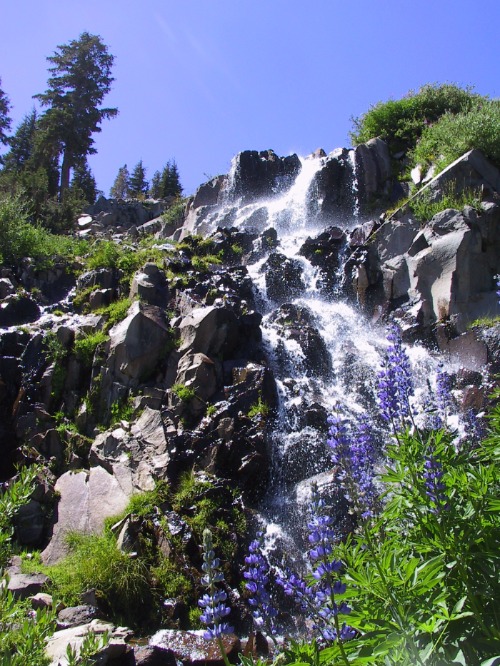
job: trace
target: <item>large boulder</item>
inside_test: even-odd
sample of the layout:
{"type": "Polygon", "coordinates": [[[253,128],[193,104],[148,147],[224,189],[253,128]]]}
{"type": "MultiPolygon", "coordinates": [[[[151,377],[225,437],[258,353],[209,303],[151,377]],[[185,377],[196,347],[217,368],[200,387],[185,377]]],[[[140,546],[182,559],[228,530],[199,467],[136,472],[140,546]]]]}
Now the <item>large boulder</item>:
{"type": "Polygon", "coordinates": [[[124,487],[115,476],[111,475],[103,467],[94,467],[87,471],[74,472],[67,472],[58,479],[55,486],[55,491],[61,496],[54,511],[53,524],[53,534],[49,544],[42,554],[42,559],[45,564],[52,564],[63,558],[68,552],[66,538],[69,532],[98,533],[102,531],[105,519],[121,513],[125,509],[134,489],[128,484],[124,487]]]}
{"type": "Polygon", "coordinates": [[[184,353],[188,351],[205,354],[206,356],[211,357],[221,354],[228,357],[239,343],[239,327],[237,317],[229,308],[210,306],[195,309],[181,320],[179,327],[181,342],[179,352],[184,353]]]}
{"type": "Polygon", "coordinates": [[[308,200],[308,219],[316,220],[320,224],[330,223],[336,220],[351,220],[355,211],[356,193],[353,187],[354,171],[351,151],[339,148],[323,159],[323,167],[317,171],[310,185],[308,200]]]}
{"type": "Polygon", "coordinates": [[[132,300],[136,298],[145,303],[152,305],[163,307],[167,306],[170,296],[165,272],[161,270],[153,263],[146,263],[142,270],[136,273],[133,278],[130,290],[130,299],[132,300]]]}
{"type": "Polygon", "coordinates": [[[261,197],[273,197],[289,188],[301,168],[300,160],[297,155],[282,157],[277,156],[272,150],[260,151],[252,151],[248,150],[240,153],[234,158],[232,168],[232,179],[228,181],[226,193],[228,199],[248,202],[261,197]]]}
{"type": "Polygon", "coordinates": [[[115,376],[125,384],[135,383],[148,379],[166,359],[172,340],[170,325],[164,309],[156,306],[134,302],[131,307],[128,316],[110,330],[110,346],[107,366],[115,376]]]}
{"type": "Polygon", "coordinates": [[[374,202],[374,200],[389,195],[392,188],[391,176],[392,176],[391,160],[387,144],[379,138],[374,138],[363,144],[358,145],[354,150],[354,158],[357,187],[357,194],[362,210],[374,202]]]}
{"type": "Polygon", "coordinates": [[[282,303],[297,297],[306,288],[302,278],[303,267],[300,261],[296,259],[291,259],[278,252],[272,252],[261,268],[265,273],[265,279],[267,294],[269,298],[278,303],[282,303]]]}

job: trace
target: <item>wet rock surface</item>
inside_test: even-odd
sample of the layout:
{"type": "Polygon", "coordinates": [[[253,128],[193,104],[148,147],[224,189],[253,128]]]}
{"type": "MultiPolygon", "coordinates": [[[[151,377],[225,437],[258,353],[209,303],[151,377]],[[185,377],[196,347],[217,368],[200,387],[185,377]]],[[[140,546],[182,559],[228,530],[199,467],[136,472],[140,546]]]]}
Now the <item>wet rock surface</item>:
{"type": "MultiPolygon", "coordinates": [[[[240,547],[245,538],[232,523],[235,505],[257,509],[272,483],[282,484],[284,511],[295,512],[292,493],[304,493],[314,476],[333,502],[341,534],[353,528],[339,486],[331,488],[331,461],[324,445],[332,396],[325,397],[325,387],[335,382],[356,394],[357,410],[369,410],[373,386],[373,360],[347,336],[332,352],[329,332],[350,330],[342,312],[332,314],[327,324],[305,303],[306,292],[315,290],[325,310],[339,297],[377,321],[392,313],[405,323],[405,342],[425,337],[462,368],[452,378],[463,409],[483,409],[488,402],[484,369],[499,373],[499,326],[467,328],[476,317],[498,311],[495,280],[500,255],[498,173],[477,154],[470,155],[428,185],[437,198],[449,177],[482,186],[486,197],[479,209],[445,210],[422,224],[405,208],[388,220],[359,220],[354,229],[343,224],[375,201],[393,196],[386,147],[378,139],[353,151],[317,152],[317,165],[300,212],[274,211],[268,203],[289,192],[304,165],[296,156],[280,158],[271,151],[246,151],[237,157],[231,175],[218,177],[201,187],[187,206],[185,219],[167,223],[161,217],[165,202],[111,202],[101,199],[78,222],[82,236],[113,239],[137,249],[137,238],[155,235],[155,263],[147,260],[132,276],[130,286],[116,267],[78,271],[76,266],[57,265],[52,272],[37,272],[29,262],[0,276],[0,467],[2,479],[14,475],[13,463],[41,463],[50,482],[38,484],[34,496],[16,517],[16,539],[27,548],[42,548],[44,562],[58,562],[67,552],[66,536],[71,529],[98,535],[107,518],[123,513],[134,494],[153,491],[161,482],[175,493],[187,475],[202,488],[186,509],[165,498],[149,516],[128,513],[112,526],[118,549],[132,559],[148,556],[152,548],[192,579],[200,576],[200,539],[190,520],[217,499],[217,520],[231,525],[228,540],[240,547]],[[129,296],[131,306],[113,326],[101,309],[129,296]],[[312,228],[289,253],[282,239],[307,220],[312,228]],[[103,339],[84,357],[76,344],[101,331],[103,339]],[[211,232],[210,240],[192,237],[188,231],[211,232]],[[276,437],[286,435],[286,445],[276,454],[276,437]],[[358,172],[358,191],[351,179],[358,172]]],[[[194,633],[179,630],[189,624],[187,603],[180,593],[165,600],[161,620],[172,629],[158,633],[147,647],[126,646],[127,632],[115,631],[107,662],[129,664],[220,663],[219,650],[194,633]]],[[[60,624],[71,624],[76,632],[57,635],[58,646],[82,637],[108,609],[90,590],[86,604],[59,613],[60,624]]],[[[47,578],[12,570],[9,588],[24,598],[45,589],[47,578]]],[[[236,637],[228,637],[227,650],[235,657],[241,646],[236,637]]],[[[237,622],[246,628],[242,602],[235,599],[237,622]]],[[[235,579],[242,562],[229,563],[235,579]]]]}

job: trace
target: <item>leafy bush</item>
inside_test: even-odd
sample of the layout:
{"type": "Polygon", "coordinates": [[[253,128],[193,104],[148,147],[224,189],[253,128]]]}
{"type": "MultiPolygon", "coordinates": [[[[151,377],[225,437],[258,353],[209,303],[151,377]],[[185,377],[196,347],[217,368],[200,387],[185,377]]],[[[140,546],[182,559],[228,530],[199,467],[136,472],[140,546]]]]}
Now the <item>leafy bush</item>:
{"type": "Polygon", "coordinates": [[[51,661],[45,654],[46,640],[56,631],[56,615],[54,611],[40,610],[33,613],[25,602],[15,599],[12,593],[8,591],[5,579],[0,579],[0,666],[47,666],[51,661]]]}
{"type": "Polygon", "coordinates": [[[127,296],[114,302],[107,306],[97,309],[95,313],[105,316],[106,318],[105,330],[108,331],[115,325],[127,317],[128,311],[131,305],[131,301],[127,296]]]}
{"type": "Polygon", "coordinates": [[[259,397],[258,401],[249,408],[248,417],[252,418],[256,416],[260,416],[264,417],[268,416],[270,409],[268,405],[263,401],[261,397],[259,397]]]}
{"type": "Polygon", "coordinates": [[[67,538],[71,553],[59,563],[43,568],[50,578],[53,596],[63,601],[67,605],[78,605],[81,595],[86,589],[94,588],[99,600],[115,618],[135,626],[140,619],[145,620],[149,617],[148,609],[152,603],[152,599],[148,572],[141,558],[134,559],[117,548],[116,541],[112,533],[106,532],[102,535],[94,535],[74,533],[67,538]]]}
{"type": "MultiPolygon", "coordinates": [[[[31,612],[31,605],[14,597],[7,587],[7,580],[3,576],[0,581],[0,666],[43,666],[51,661],[44,656],[46,640],[56,629],[55,612],[40,610],[35,613],[31,612]]],[[[34,481],[39,470],[34,466],[20,470],[17,480],[2,489],[0,496],[0,569],[5,566],[12,552],[13,522],[16,513],[20,507],[28,502],[34,490],[34,481]]]]}
{"type": "Polygon", "coordinates": [[[15,266],[23,257],[31,257],[34,261],[37,268],[46,268],[52,266],[57,258],[62,257],[70,260],[84,253],[88,246],[87,242],[72,237],[54,234],[39,226],[32,224],[29,220],[29,210],[21,195],[9,196],[4,194],[0,199],[0,262],[15,266]]]}
{"type": "Polygon", "coordinates": [[[415,146],[425,127],[430,123],[435,123],[444,113],[455,114],[470,110],[477,101],[485,99],[476,94],[469,88],[463,89],[453,84],[426,84],[416,92],[410,91],[401,100],[390,100],[386,102],[378,102],[358,118],[352,118],[354,128],[350,135],[353,144],[358,145],[378,136],[388,143],[391,155],[401,151],[406,152],[415,146]]]}
{"type": "Polygon", "coordinates": [[[196,396],[195,392],[193,388],[185,385],[177,383],[172,386],[172,391],[181,401],[185,403],[189,403],[196,396]]]}
{"type": "Polygon", "coordinates": [[[14,533],[13,520],[18,509],[29,501],[34,489],[34,481],[39,470],[36,466],[21,468],[17,479],[4,487],[0,484],[1,493],[0,496],[0,570],[4,567],[11,553],[11,546],[12,538],[14,533]]]}
{"type": "Polygon", "coordinates": [[[103,331],[100,330],[83,336],[76,339],[74,345],[74,350],[77,357],[85,366],[91,366],[97,347],[101,344],[105,343],[109,338],[108,334],[103,331]]]}
{"type": "Polygon", "coordinates": [[[458,193],[453,184],[443,188],[442,196],[437,200],[432,200],[432,194],[429,190],[425,190],[420,194],[409,200],[409,206],[415,215],[416,219],[423,222],[431,220],[433,216],[442,211],[448,209],[462,210],[466,206],[471,206],[479,210],[481,206],[481,192],[478,190],[464,190],[458,193]]]}
{"type": "Polygon", "coordinates": [[[474,148],[480,149],[496,166],[500,168],[500,100],[483,101],[474,103],[472,107],[456,114],[448,113],[442,115],[436,123],[425,128],[412,154],[412,161],[426,166],[435,163],[439,172],[466,152],[474,148]]]}

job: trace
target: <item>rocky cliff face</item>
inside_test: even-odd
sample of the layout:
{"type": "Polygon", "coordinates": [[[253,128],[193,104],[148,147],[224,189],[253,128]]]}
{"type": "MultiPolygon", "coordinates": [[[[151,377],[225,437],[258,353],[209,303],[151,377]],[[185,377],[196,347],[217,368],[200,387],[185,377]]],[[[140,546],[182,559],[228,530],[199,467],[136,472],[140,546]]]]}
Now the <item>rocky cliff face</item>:
{"type": "MultiPolygon", "coordinates": [[[[295,484],[326,466],[321,448],[329,405],[321,388],[342,378],[343,386],[357,387],[360,403],[369,409],[369,369],[367,359],[347,340],[332,352],[317,315],[304,300],[312,288],[323,309],[339,300],[371,320],[394,315],[403,323],[406,338],[437,345],[460,364],[464,403],[481,408],[485,400],[486,368],[498,371],[498,329],[467,331],[471,320],[499,313],[494,276],[500,271],[500,174],[473,150],[427,185],[433,199],[439,199],[447,182],[480,189],[482,202],[473,208],[443,210],[428,220],[418,221],[407,204],[389,217],[370,219],[369,208],[396,197],[386,145],[378,139],[357,149],[315,153],[299,216],[283,206],[277,213],[272,203],[284,198],[311,163],[294,156],[280,158],[271,151],[246,151],[235,158],[232,171],[203,185],[188,203],[185,217],[164,223],[161,204],[99,202],[79,220],[80,232],[133,245],[140,236],[156,235],[156,263],[146,262],[126,285],[118,267],[95,269],[75,277],[74,267],[61,265],[42,275],[28,265],[3,271],[0,283],[1,472],[4,479],[12,473],[12,463],[40,461],[49,471],[30,507],[36,531],[18,528],[20,542],[44,548],[44,561],[55,562],[64,555],[67,530],[100,531],[105,518],[121,512],[133,494],[152,489],[159,480],[175,486],[181,474],[192,469],[237,488],[248,506],[255,506],[265,493],[276,470],[275,431],[281,428],[298,437],[306,431],[313,453],[289,446],[279,459],[295,484]],[[120,320],[109,328],[105,307],[129,296],[131,305],[120,320]],[[300,221],[310,233],[291,256],[284,238],[300,221]],[[98,331],[103,334],[86,357],[76,343],[98,331]],[[276,419],[287,399],[289,404],[286,425],[276,419]],[[205,246],[192,233],[211,236],[205,246]],[[53,490],[60,496],[56,513],[53,509],[53,490]],[[279,340],[271,354],[270,340],[279,340]]],[[[331,332],[344,326],[342,312],[329,324],[331,332]]]]}

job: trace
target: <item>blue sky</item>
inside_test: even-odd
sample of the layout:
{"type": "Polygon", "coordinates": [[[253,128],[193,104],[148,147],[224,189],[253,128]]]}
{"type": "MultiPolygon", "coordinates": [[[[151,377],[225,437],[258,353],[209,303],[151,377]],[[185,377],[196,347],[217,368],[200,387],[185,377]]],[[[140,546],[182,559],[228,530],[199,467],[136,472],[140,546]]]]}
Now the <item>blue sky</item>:
{"type": "Polygon", "coordinates": [[[339,146],[349,146],[350,116],[358,116],[378,101],[401,96],[427,82],[448,82],[474,86],[477,92],[494,97],[500,96],[499,0],[301,0],[23,0],[0,0],[0,76],[3,88],[12,102],[13,128],[33,106],[32,95],[46,90],[47,58],[60,45],[78,37],[84,30],[101,36],[115,58],[113,89],[103,104],[119,108],[118,118],[103,122],[101,134],[96,136],[97,155],[89,160],[99,187],[107,195],[120,166],[127,164],[130,170],[142,158],[149,178],[171,158],[177,162],[185,194],[190,194],[209,177],[228,171],[232,157],[241,150],[273,148],[280,155],[309,153],[321,146],[328,152],[339,146]]]}

